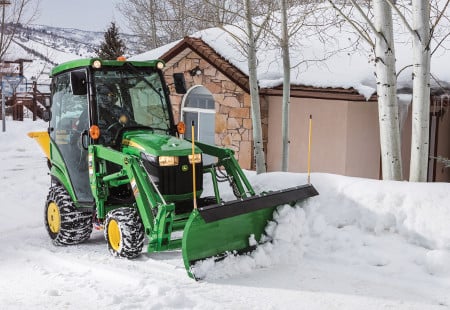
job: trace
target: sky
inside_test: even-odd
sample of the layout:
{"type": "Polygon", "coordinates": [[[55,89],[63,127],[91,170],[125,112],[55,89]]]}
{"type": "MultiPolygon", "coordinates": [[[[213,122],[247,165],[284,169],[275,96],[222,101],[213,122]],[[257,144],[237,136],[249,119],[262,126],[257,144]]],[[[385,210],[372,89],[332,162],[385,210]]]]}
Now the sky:
{"type": "Polygon", "coordinates": [[[74,28],[83,30],[100,31],[104,31],[108,28],[111,21],[115,21],[121,32],[129,32],[127,24],[119,10],[116,8],[116,4],[122,2],[118,0],[79,0],[75,1],[71,0],[40,0],[40,7],[37,18],[33,23],[58,27],[69,28],[74,28]]]}

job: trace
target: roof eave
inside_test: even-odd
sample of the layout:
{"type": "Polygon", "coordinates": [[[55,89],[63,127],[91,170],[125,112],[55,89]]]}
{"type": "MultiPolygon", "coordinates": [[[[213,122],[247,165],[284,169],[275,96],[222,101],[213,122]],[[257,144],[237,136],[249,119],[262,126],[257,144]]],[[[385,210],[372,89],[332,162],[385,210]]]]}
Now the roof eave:
{"type": "Polygon", "coordinates": [[[201,57],[207,62],[216,68],[229,79],[246,92],[249,93],[249,89],[248,76],[229,62],[200,38],[186,37],[160,57],[161,59],[167,62],[174,58],[186,49],[190,49],[201,57]]]}

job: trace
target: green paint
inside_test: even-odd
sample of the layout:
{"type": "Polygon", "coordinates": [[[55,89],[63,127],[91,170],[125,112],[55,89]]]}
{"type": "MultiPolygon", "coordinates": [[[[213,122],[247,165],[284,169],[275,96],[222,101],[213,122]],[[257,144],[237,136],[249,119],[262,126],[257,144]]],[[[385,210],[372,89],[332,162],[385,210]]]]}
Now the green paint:
{"type": "Polygon", "coordinates": [[[146,67],[155,68],[158,62],[163,62],[162,60],[140,61],[126,61],[106,60],[102,60],[98,58],[89,58],[87,59],[80,59],[66,62],[57,66],[52,69],[51,76],[52,77],[60,73],[67,71],[79,69],[92,66],[93,62],[96,60],[100,60],[103,67],[122,67],[126,63],[130,63],[136,67],[146,67]]]}
{"type": "Polygon", "coordinates": [[[262,235],[267,224],[271,219],[276,206],[264,209],[250,213],[228,218],[210,223],[205,223],[200,214],[196,211],[192,212],[184,231],[182,245],[182,252],[184,264],[187,271],[191,278],[195,276],[191,271],[191,266],[197,261],[223,254],[227,252],[244,250],[250,248],[249,239],[252,234],[256,241],[260,241],[262,235]]]}

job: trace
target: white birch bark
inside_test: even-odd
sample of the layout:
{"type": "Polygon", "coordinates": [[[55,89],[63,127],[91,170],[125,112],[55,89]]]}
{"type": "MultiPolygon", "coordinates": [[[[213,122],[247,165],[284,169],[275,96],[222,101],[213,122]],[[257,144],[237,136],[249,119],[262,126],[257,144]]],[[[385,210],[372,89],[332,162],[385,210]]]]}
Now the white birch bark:
{"type": "Polygon", "coordinates": [[[392,10],[388,3],[384,0],[373,0],[375,18],[374,23],[375,29],[378,33],[375,45],[377,87],[379,114],[380,136],[383,180],[402,180],[402,175],[401,146],[400,141],[399,116],[398,104],[396,94],[395,52],[394,47],[392,17],[392,10]]]}
{"type": "Polygon", "coordinates": [[[257,69],[256,46],[255,38],[253,30],[252,17],[251,11],[252,11],[250,0],[245,0],[245,7],[246,23],[248,38],[247,46],[249,77],[249,84],[251,100],[251,112],[253,128],[253,133],[254,153],[256,169],[257,174],[266,172],[266,165],[263,144],[261,118],[259,95],[257,76],[257,69]]]}
{"type": "Polygon", "coordinates": [[[375,70],[377,87],[381,153],[382,175],[384,180],[399,180],[403,179],[402,170],[401,149],[399,119],[399,113],[396,90],[395,54],[393,34],[392,12],[389,3],[390,0],[373,0],[374,18],[374,22],[372,22],[366,12],[361,8],[356,0],[350,0],[352,4],[367,24],[375,36],[375,44],[368,34],[361,30],[361,26],[335,5],[334,1],[328,0],[332,7],[359,33],[360,37],[374,48],[376,60],[375,70]]]}
{"type": "Polygon", "coordinates": [[[289,122],[290,100],[290,63],[289,42],[289,38],[287,22],[287,7],[286,0],[281,0],[281,12],[282,32],[281,45],[283,61],[283,88],[282,111],[282,164],[281,171],[288,171],[289,153],[289,122]]]}
{"type": "Polygon", "coordinates": [[[429,150],[429,123],[430,101],[430,35],[430,2],[421,0],[412,0],[413,24],[413,29],[416,33],[413,36],[413,90],[412,116],[412,133],[411,150],[410,173],[410,181],[421,182],[427,181],[427,177],[429,150]]]}

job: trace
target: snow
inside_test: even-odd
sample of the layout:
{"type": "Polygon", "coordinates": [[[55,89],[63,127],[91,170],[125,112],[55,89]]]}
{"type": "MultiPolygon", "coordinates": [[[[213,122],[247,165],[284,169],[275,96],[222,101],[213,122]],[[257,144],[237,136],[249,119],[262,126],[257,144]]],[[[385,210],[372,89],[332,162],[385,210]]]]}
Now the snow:
{"type": "MultiPolygon", "coordinates": [[[[196,267],[207,277],[199,283],[187,277],[179,251],[148,254],[144,253],[135,260],[117,259],[109,254],[101,231],[95,231],[87,242],[76,246],[60,247],[53,246],[43,225],[43,209],[49,183],[45,158],[36,143],[25,135],[27,131],[46,130],[46,124],[41,121],[14,122],[8,119],[5,132],[0,132],[0,243],[0,306],[4,309],[205,309],[450,309],[450,299],[450,185],[446,183],[419,183],[380,181],[318,173],[314,173],[310,179],[321,195],[297,204],[295,208],[281,206],[267,229],[268,235],[273,241],[259,246],[253,254],[228,258],[219,262],[208,261],[196,267]]],[[[256,190],[275,190],[305,183],[306,175],[293,173],[273,173],[258,175],[247,173],[256,190]]]]}
{"type": "Polygon", "coordinates": [[[168,51],[173,47],[180,42],[180,40],[176,40],[178,41],[175,41],[155,49],[130,57],[129,59],[135,61],[146,61],[150,60],[159,59],[162,55],[168,51]]]}
{"type": "MultiPolygon", "coordinates": [[[[353,28],[347,23],[343,24],[335,20],[333,27],[329,25],[330,21],[334,21],[337,13],[333,10],[329,4],[323,4],[306,18],[305,25],[290,39],[291,75],[291,84],[326,88],[330,87],[347,89],[352,88],[368,99],[376,92],[375,65],[373,52],[368,44],[360,38],[353,28]],[[315,25],[323,25],[320,36],[315,25]]],[[[191,37],[200,38],[225,59],[243,72],[248,75],[248,67],[246,55],[234,37],[246,41],[246,36],[240,25],[229,25],[224,27],[226,31],[220,28],[212,28],[193,33],[191,37]]],[[[257,51],[258,65],[258,80],[260,88],[272,88],[283,84],[282,60],[280,48],[270,43],[270,38],[267,34],[257,51]]],[[[394,24],[396,60],[396,68],[398,73],[397,88],[411,92],[412,86],[412,41],[409,33],[395,14],[394,24]]],[[[436,37],[431,44],[433,50],[438,40],[443,39],[441,48],[436,51],[431,59],[432,87],[449,87],[450,72],[447,68],[450,37],[445,37],[449,21],[442,19],[435,32],[436,37]]],[[[130,57],[135,60],[144,60],[157,59],[173,47],[177,41],[148,52],[130,57]]],[[[295,19],[304,15],[303,11],[296,14],[290,12],[291,18],[295,19]]],[[[359,16],[355,18],[361,26],[365,22],[359,16]]],[[[273,27],[272,31],[280,34],[279,25],[273,27]]],[[[301,6],[296,9],[301,11],[301,6]]]]}
{"type": "MultiPolygon", "coordinates": [[[[32,56],[32,62],[28,62],[24,63],[24,75],[30,85],[33,79],[37,80],[39,84],[50,84],[50,80],[49,75],[53,65],[44,60],[40,59],[36,56],[32,56]]],[[[61,63],[80,58],[80,56],[76,54],[65,51],[60,51],[56,49],[53,49],[46,45],[39,42],[27,41],[29,42],[21,42],[22,45],[50,59],[55,63],[61,63]]],[[[20,46],[16,43],[12,42],[7,55],[8,59],[30,59],[30,55],[20,46]]],[[[49,92],[48,87],[44,92],[49,92]]]]}

